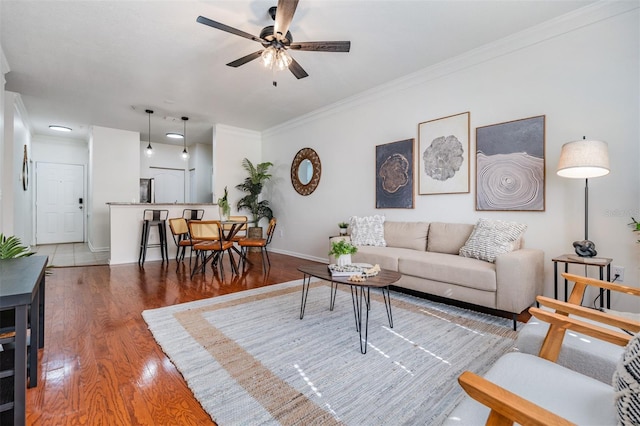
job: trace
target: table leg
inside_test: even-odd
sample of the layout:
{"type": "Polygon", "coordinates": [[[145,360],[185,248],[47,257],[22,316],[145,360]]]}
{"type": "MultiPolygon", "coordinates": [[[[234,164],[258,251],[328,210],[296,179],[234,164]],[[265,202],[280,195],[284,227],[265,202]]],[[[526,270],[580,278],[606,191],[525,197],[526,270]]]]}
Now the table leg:
{"type": "Polygon", "coordinates": [[[31,330],[29,356],[29,379],[28,388],[37,387],[38,377],[38,349],[41,331],[40,328],[40,300],[41,296],[38,290],[33,297],[30,312],[30,326],[31,330]]]}
{"type": "Polygon", "coordinates": [[[302,295],[300,313],[300,319],[303,319],[309,289],[311,276],[305,274],[303,278],[302,295]]]}
{"type": "MultiPolygon", "coordinates": [[[[604,290],[601,286],[599,290],[600,304],[600,309],[602,310],[604,307],[604,290]]],[[[602,282],[604,278],[603,274],[604,268],[605,267],[601,266],[599,268],[599,278],[602,282]]]]}
{"type": "MultiPolygon", "coordinates": [[[[362,354],[366,354],[367,349],[368,337],[368,323],[370,300],[370,288],[366,286],[366,296],[364,295],[365,291],[365,287],[360,287],[359,296],[359,316],[358,314],[359,322],[359,327],[360,349],[362,354]],[[366,318],[364,324],[364,341],[363,343],[362,334],[363,329],[362,326],[362,312],[363,302],[367,307],[365,311],[366,318]]],[[[356,288],[356,294],[358,291],[356,288]]]]}
{"type": "Polygon", "coordinates": [[[390,297],[389,286],[381,288],[382,292],[385,303],[385,307],[386,309],[389,322],[390,328],[393,328],[393,320],[391,308],[391,301],[390,297]],[[386,292],[385,294],[385,290],[386,288],[386,292]]]}
{"type": "MultiPolygon", "coordinates": [[[[607,281],[610,282],[611,280],[611,264],[610,262],[607,266],[607,281]]],[[[610,309],[610,302],[611,290],[609,289],[606,290],[607,294],[607,309],[610,309]]]]}
{"type": "Polygon", "coordinates": [[[554,262],[554,299],[558,300],[558,267],[557,262],[554,262]]]}
{"type": "Polygon", "coordinates": [[[356,331],[360,332],[360,313],[361,311],[360,306],[360,302],[358,299],[358,287],[350,286],[352,299],[352,303],[354,312],[354,316],[356,328],[356,331]]]}
{"type": "MultiPolygon", "coordinates": [[[[15,334],[14,371],[14,422],[17,426],[25,424],[26,396],[27,368],[27,343],[26,339],[27,331],[27,305],[20,305],[15,307],[15,334]]],[[[32,350],[37,350],[37,344],[32,346],[32,350]]]]}
{"type": "MultiPolygon", "coordinates": [[[[568,292],[568,280],[566,279],[564,279],[564,301],[567,302],[568,292]]],[[[568,273],[568,263],[565,263],[565,268],[564,266],[565,271],[563,272],[568,273]]]]}
{"type": "Polygon", "coordinates": [[[333,311],[334,309],[336,296],[337,292],[337,288],[338,284],[333,282],[331,282],[331,287],[330,306],[330,311],[333,311]]]}

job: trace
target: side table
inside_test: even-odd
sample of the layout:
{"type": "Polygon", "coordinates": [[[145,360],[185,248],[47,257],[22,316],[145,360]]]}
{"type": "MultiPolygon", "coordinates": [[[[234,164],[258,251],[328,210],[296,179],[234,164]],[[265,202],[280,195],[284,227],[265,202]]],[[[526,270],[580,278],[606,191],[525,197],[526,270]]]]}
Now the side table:
{"type": "MultiPolygon", "coordinates": [[[[604,269],[606,266],[607,272],[607,281],[610,281],[611,275],[611,264],[613,259],[609,258],[595,257],[580,257],[576,255],[565,254],[551,259],[554,264],[554,298],[558,300],[558,263],[564,263],[564,273],[568,272],[568,265],[573,264],[589,266],[594,266],[599,268],[599,279],[604,281],[604,269]]],[[[567,302],[568,292],[568,282],[565,278],[564,283],[564,301],[567,302]]],[[[604,308],[604,289],[600,288],[600,307],[604,308]]],[[[607,290],[607,308],[610,308],[610,290],[607,290]]]]}

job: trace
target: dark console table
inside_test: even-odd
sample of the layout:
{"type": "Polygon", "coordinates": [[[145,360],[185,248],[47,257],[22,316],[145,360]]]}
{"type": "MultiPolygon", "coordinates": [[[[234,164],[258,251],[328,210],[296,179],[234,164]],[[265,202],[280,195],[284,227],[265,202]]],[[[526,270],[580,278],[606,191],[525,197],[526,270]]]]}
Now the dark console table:
{"type": "MultiPolygon", "coordinates": [[[[44,347],[44,314],[45,292],[45,271],[48,259],[46,256],[31,256],[21,258],[0,260],[0,310],[13,310],[15,317],[15,345],[13,371],[13,399],[9,401],[0,401],[0,412],[14,409],[14,425],[24,425],[26,421],[27,356],[28,352],[27,333],[29,326],[31,330],[29,361],[30,368],[29,387],[37,386],[37,376],[38,348],[44,347]]],[[[7,376],[8,372],[0,372],[0,377],[7,376]]]]}

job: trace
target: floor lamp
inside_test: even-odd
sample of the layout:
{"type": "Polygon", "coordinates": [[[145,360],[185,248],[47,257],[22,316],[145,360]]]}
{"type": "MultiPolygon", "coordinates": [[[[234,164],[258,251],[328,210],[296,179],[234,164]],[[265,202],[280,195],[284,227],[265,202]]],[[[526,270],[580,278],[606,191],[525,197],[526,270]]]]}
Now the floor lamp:
{"type": "Polygon", "coordinates": [[[603,176],[610,172],[609,166],[608,147],[606,142],[591,140],[584,138],[581,140],[565,143],[562,148],[558,165],[557,172],[559,176],[568,178],[585,179],[585,236],[583,241],[575,241],[573,245],[577,254],[582,257],[591,257],[597,255],[594,243],[588,239],[588,179],[603,176]]]}

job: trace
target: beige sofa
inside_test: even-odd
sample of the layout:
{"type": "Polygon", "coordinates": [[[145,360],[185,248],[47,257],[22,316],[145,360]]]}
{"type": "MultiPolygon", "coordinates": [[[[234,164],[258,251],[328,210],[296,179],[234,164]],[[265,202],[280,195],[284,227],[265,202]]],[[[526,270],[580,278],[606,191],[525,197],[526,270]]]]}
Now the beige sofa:
{"type": "Polygon", "coordinates": [[[401,272],[402,276],[395,286],[445,298],[506,312],[513,313],[514,330],[516,326],[516,316],[534,303],[536,296],[543,293],[543,250],[521,248],[521,238],[512,251],[496,256],[495,263],[459,255],[460,249],[464,246],[474,229],[474,224],[411,222],[384,222],[384,239],[387,246],[358,246],[358,252],[352,256],[353,262],[379,264],[382,268],[401,272]]]}

